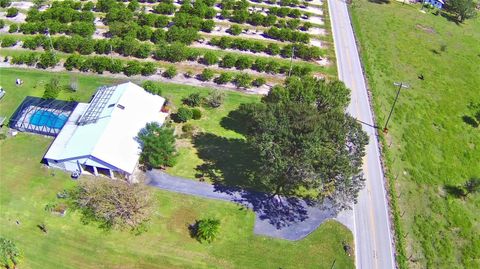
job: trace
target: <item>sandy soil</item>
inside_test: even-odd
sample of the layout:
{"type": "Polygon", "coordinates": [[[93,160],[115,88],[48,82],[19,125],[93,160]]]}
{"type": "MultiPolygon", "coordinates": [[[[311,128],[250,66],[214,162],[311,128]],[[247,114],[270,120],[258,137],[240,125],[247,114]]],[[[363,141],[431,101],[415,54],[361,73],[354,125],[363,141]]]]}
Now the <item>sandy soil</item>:
{"type": "Polygon", "coordinates": [[[315,46],[322,48],[323,46],[320,40],[316,39],[311,39],[310,41],[310,45],[315,46]]]}
{"type": "Polygon", "coordinates": [[[26,14],[22,13],[19,12],[16,17],[6,17],[6,12],[0,12],[0,18],[19,24],[20,23],[24,23],[26,18],[26,14]]]}
{"type": "Polygon", "coordinates": [[[20,9],[27,10],[34,6],[35,5],[31,2],[21,1],[23,2],[12,2],[10,7],[14,7],[20,9]]]}
{"type": "Polygon", "coordinates": [[[322,28],[313,27],[309,29],[308,33],[311,35],[324,35],[326,34],[326,30],[322,28]]]}

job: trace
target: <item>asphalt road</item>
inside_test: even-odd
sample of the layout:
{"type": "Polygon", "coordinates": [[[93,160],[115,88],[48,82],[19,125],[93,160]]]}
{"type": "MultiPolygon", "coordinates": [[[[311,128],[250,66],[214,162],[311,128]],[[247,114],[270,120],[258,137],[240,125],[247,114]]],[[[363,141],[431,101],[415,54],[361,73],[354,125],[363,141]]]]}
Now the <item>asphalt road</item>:
{"type": "Polygon", "coordinates": [[[354,231],[356,254],[356,267],[363,269],[382,269],[395,268],[390,221],[388,217],[388,209],[383,172],[380,162],[380,157],[370,104],[353,32],[346,4],[341,0],[328,0],[338,68],[339,77],[351,90],[351,102],[347,111],[358,120],[362,122],[363,127],[370,137],[365,156],[363,169],[366,179],[366,185],[359,195],[358,203],[354,207],[354,231]]]}

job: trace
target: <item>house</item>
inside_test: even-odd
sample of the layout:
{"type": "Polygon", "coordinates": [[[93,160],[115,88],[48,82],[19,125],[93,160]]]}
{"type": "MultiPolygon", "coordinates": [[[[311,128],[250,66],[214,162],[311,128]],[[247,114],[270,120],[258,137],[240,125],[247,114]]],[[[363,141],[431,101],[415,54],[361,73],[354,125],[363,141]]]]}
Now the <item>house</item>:
{"type": "Polygon", "coordinates": [[[141,149],[137,136],[146,123],[153,122],[162,124],[168,114],[161,112],[165,99],[147,92],[136,84],[129,82],[119,85],[99,88],[89,103],[79,103],[71,113],[60,131],[44,156],[44,161],[51,167],[57,168],[72,172],[72,176],[84,173],[96,175],[102,174],[112,178],[121,178],[130,179],[137,166],[141,149]]]}
{"type": "Polygon", "coordinates": [[[445,4],[444,0],[424,0],[423,2],[424,4],[428,4],[436,8],[441,9],[442,9],[444,4],[445,4]]]}

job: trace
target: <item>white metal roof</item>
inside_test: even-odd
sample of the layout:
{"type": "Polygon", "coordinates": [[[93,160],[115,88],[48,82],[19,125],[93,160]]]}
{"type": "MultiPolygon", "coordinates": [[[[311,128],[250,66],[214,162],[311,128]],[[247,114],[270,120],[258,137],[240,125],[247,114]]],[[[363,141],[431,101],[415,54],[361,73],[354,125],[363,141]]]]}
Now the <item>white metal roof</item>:
{"type": "Polygon", "coordinates": [[[111,87],[116,87],[113,93],[109,98],[107,105],[103,108],[97,121],[84,125],[77,125],[78,121],[92,104],[79,103],[47,152],[45,158],[59,161],[91,156],[125,172],[132,173],[138,161],[141,150],[140,145],[136,139],[139,132],[148,122],[157,122],[162,125],[167,114],[161,112],[165,99],[159,96],[148,93],[136,84],[130,82],[111,87]]]}

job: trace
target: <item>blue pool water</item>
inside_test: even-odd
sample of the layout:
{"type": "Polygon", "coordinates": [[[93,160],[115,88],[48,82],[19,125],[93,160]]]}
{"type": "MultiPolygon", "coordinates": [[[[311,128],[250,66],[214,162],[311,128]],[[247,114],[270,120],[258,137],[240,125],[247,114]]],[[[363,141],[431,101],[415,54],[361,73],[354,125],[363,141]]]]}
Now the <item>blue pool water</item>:
{"type": "Polygon", "coordinates": [[[58,115],[52,112],[44,110],[38,110],[31,116],[30,120],[30,124],[32,124],[38,126],[45,126],[51,128],[57,129],[61,129],[65,124],[68,118],[67,116],[63,115],[58,115]]]}

